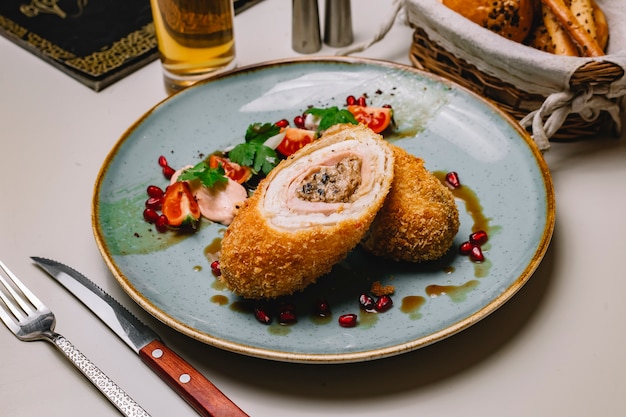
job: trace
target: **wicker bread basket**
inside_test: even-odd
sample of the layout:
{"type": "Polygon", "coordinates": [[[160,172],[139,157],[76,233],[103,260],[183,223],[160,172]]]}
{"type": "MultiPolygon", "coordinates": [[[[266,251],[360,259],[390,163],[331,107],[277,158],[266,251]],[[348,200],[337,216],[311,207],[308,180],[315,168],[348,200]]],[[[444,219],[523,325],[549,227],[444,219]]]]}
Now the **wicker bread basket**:
{"type": "Polygon", "coordinates": [[[414,29],[413,40],[409,56],[415,66],[450,79],[491,100],[514,117],[529,130],[542,151],[549,148],[549,140],[572,140],[604,133],[617,134],[620,129],[620,120],[626,87],[625,71],[626,65],[626,30],[622,29],[626,11],[621,0],[596,0],[606,14],[611,36],[606,56],[595,58],[563,57],[540,51],[506,39],[475,24],[441,4],[439,0],[404,0],[407,21],[414,29]]]}

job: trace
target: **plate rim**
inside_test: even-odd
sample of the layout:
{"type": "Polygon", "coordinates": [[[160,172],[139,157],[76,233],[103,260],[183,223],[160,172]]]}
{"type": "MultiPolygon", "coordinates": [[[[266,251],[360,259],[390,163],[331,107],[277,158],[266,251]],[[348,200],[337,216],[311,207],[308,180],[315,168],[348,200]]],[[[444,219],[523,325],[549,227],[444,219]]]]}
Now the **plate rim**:
{"type": "Polygon", "coordinates": [[[320,56],[318,57],[304,57],[273,60],[240,67],[217,75],[167,97],[151,107],[123,132],[105,158],[98,172],[93,190],[91,215],[92,231],[99,251],[107,267],[123,290],[144,310],[169,327],[185,335],[208,345],[235,353],[258,358],[285,362],[326,364],[360,362],[384,358],[406,353],[432,344],[454,335],[470,327],[491,314],[513,297],[528,281],[540,264],[550,244],[554,230],[556,212],[555,193],[549,168],[540,150],[527,131],[511,116],[491,102],[465,87],[445,78],[404,64],[368,58],[320,56]],[[535,252],[522,273],[498,296],[472,314],[440,330],[407,342],[371,350],[336,353],[312,353],[290,352],[257,347],[231,341],[202,332],[168,315],[140,293],[119,268],[108,249],[100,226],[97,220],[100,212],[99,197],[102,184],[108,168],[120,149],[135,130],[159,108],[189,90],[229,77],[265,69],[272,67],[305,64],[334,64],[340,64],[374,66],[415,73],[420,76],[462,91],[485,105],[503,119],[515,130],[528,147],[540,172],[545,193],[546,212],[545,226],[535,252]]]}

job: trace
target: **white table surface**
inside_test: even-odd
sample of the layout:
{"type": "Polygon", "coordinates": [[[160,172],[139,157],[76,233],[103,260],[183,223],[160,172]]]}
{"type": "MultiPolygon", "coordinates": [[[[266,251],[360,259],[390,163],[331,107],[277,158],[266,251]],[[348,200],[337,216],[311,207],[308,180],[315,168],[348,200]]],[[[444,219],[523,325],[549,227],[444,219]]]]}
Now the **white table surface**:
{"type": "MultiPolygon", "coordinates": [[[[58,259],[83,272],[157,330],[166,342],[194,365],[252,416],[508,416],[623,416],[626,387],[626,274],[622,257],[626,252],[626,141],[606,139],[556,145],[545,155],[553,176],[557,202],[557,220],[553,240],[542,264],[526,286],[510,301],[486,319],[459,334],[418,351],[383,360],[349,365],[300,365],[261,360],[225,352],[190,339],[166,327],[143,311],[124,293],[106,267],[95,244],[91,229],[91,197],[96,176],[104,159],[126,128],[164,97],[159,62],[154,62],[97,94],[6,39],[0,37],[0,256],[57,315],[57,329],[154,416],[193,416],[198,415],[146,367],[137,356],[67,292],[37,269],[28,258],[35,255],[58,259]]],[[[50,344],[21,342],[0,325],[0,415],[13,417],[86,415],[115,417],[119,412],[50,344]]],[[[291,49],[291,4],[286,0],[266,0],[235,18],[239,66],[296,55],[291,49]]],[[[360,0],[352,4],[356,42],[367,39],[379,29],[391,0],[360,0]]],[[[412,31],[399,22],[381,43],[358,55],[407,63],[412,31]]],[[[326,47],[318,55],[333,55],[336,50],[326,47]]]]}

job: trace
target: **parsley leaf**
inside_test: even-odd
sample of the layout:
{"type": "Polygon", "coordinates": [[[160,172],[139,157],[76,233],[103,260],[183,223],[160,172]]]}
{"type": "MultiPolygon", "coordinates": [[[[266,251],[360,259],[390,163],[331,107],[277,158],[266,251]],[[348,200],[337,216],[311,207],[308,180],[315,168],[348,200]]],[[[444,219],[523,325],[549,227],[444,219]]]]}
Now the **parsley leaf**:
{"type": "Polygon", "coordinates": [[[245,135],[245,143],[239,144],[229,151],[228,156],[230,160],[243,166],[251,167],[255,173],[262,172],[267,175],[277,164],[279,160],[275,150],[265,145],[264,142],[271,137],[276,135],[280,132],[280,128],[272,123],[254,123],[249,126],[245,135]]]}
{"type": "Polygon", "coordinates": [[[224,169],[221,164],[216,168],[211,168],[207,163],[203,161],[186,170],[178,177],[178,181],[186,180],[189,181],[197,179],[206,187],[210,188],[219,183],[225,183],[228,181],[224,169]]]}
{"type": "Polygon", "coordinates": [[[327,108],[310,108],[304,111],[320,119],[318,128],[318,132],[323,131],[336,124],[348,123],[351,124],[358,124],[358,122],[352,114],[346,109],[340,109],[335,106],[327,108]]]}
{"type": "Polygon", "coordinates": [[[256,123],[249,125],[245,135],[245,142],[264,142],[271,137],[279,133],[281,128],[272,123],[256,123]]]}
{"type": "Polygon", "coordinates": [[[246,143],[240,143],[228,152],[228,157],[231,161],[236,163],[242,166],[252,167],[254,164],[254,160],[256,152],[256,148],[252,142],[252,144],[246,143]]]}
{"type": "Polygon", "coordinates": [[[256,173],[261,172],[268,174],[277,164],[279,160],[275,150],[269,147],[264,145],[262,140],[255,140],[253,141],[239,144],[232,149],[228,155],[230,160],[241,165],[251,167],[256,173]]]}

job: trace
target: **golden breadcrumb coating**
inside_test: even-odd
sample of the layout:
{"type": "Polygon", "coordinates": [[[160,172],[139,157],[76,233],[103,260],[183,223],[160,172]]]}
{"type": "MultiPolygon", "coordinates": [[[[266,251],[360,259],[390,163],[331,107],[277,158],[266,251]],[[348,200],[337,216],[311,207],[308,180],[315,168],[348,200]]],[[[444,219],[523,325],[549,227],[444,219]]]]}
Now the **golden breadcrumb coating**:
{"type": "MultiPolygon", "coordinates": [[[[393,153],[388,143],[370,130],[355,126],[331,129],[319,140],[305,147],[289,158],[283,161],[260,183],[253,196],[247,200],[226,231],[222,241],[220,257],[221,276],[227,287],[240,296],[252,299],[267,299],[292,294],[315,282],[319,277],[330,272],[333,266],[342,260],[362,239],[383,203],[390,188],[393,177],[393,153]],[[305,210],[293,223],[285,226],[286,220],[291,218],[293,211],[286,208],[290,200],[294,199],[293,192],[285,197],[286,201],[280,202],[276,197],[296,183],[290,176],[300,178],[299,173],[291,173],[296,162],[308,158],[307,169],[319,163],[316,159],[316,151],[325,147],[338,150],[330,154],[355,152],[361,160],[368,178],[375,178],[373,191],[366,196],[367,204],[359,205],[359,201],[345,203],[344,207],[327,216],[305,210]],[[352,140],[354,151],[344,149],[345,142],[355,138],[359,140],[352,140]],[[277,189],[276,195],[270,196],[267,189],[277,189]],[[284,212],[276,214],[272,210],[284,210],[284,212]],[[329,222],[333,215],[338,220],[329,222]],[[375,166],[372,160],[377,160],[379,165],[375,166]],[[311,224],[305,224],[310,216],[311,224]],[[273,181],[281,186],[272,185],[273,181]],[[290,175],[286,181],[284,175],[290,175]],[[352,205],[359,207],[353,210],[352,205]]],[[[299,200],[294,206],[310,204],[299,200]]]]}
{"type": "Polygon", "coordinates": [[[455,200],[450,190],[425,168],[423,160],[408,153],[400,147],[394,145],[394,180],[390,191],[382,208],[376,217],[362,245],[368,251],[378,256],[399,261],[419,262],[438,259],[444,255],[451,246],[459,228],[459,215],[455,200]]]}
{"type": "Polygon", "coordinates": [[[378,297],[385,295],[393,295],[395,292],[395,286],[391,285],[382,285],[381,281],[376,281],[371,284],[370,292],[374,295],[378,297]]]}

